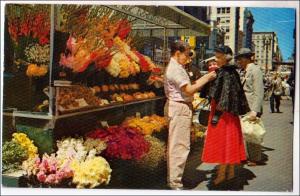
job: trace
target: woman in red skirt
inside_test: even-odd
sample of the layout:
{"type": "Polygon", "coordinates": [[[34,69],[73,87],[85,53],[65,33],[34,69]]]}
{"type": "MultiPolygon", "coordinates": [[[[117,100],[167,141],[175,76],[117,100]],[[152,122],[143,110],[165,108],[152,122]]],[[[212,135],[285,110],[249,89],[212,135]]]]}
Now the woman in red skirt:
{"type": "Polygon", "coordinates": [[[234,65],[229,65],[228,63],[232,58],[232,50],[227,46],[222,46],[217,48],[215,53],[216,61],[219,67],[217,71],[217,78],[212,83],[209,90],[209,96],[211,100],[211,110],[209,118],[208,128],[202,155],[202,162],[209,163],[220,164],[217,173],[217,178],[212,182],[216,185],[226,180],[229,180],[235,177],[234,170],[235,165],[240,164],[242,160],[246,160],[246,156],[240,122],[239,115],[245,114],[250,111],[240,80],[239,75],[234,65]],[[226,171],[228,168],[228,174],[226,179],[226,171]]]}

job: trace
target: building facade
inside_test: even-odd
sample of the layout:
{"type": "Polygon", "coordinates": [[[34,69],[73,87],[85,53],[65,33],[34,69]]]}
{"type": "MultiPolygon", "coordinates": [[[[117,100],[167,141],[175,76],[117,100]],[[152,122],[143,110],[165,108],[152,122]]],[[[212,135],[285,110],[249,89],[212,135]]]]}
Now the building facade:
{"type": "Polygon", "coordinates": [[[254,19],[251,11],[246,8],[240,7],[212,7],[208,9],[208,18],[210,22],[211,27],[215,20],[218,28],[225,32],[224,39],[224,44],[232,48],[233,52],[236,54],[241,48],[246,47],[252,49],[252,38],[254,19]]]}
{"type": "Polygon", "coordinates": [[[244,28],[245,36],[243,38],[243,47],[249,48],[251,49],[255,49],[252,46],[252,39],[253,29],[253,25],[255,21],[252,14],[250,10],[246,9],[245,10],[244,14],[245,22],[244,28]]]}
{"type": "Polygon", "coordinates": [[[253,42],[255,46],[254,50],[255,52],[255,60],[257,64],[261,66],[261,69],[265,71],[263,72],[276,71],[277,67],[276,63],[273,63],[276,61],[281,62],[282,60],[282,55],[279,47],[278,38],[275,32],[253,32],[252,39],[253,42]]]}

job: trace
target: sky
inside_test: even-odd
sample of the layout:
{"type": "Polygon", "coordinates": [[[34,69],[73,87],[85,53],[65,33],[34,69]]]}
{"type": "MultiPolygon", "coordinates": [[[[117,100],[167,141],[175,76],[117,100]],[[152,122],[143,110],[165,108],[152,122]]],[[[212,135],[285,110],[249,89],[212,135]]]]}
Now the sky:
{"type": "Polygon", "coordinates": [[[279,46],[281,50],[283,56],[283,60],[286,60],[292,55],[294,47],[294,42],[293,33],[295,26],[295,9],[289,8],[248,8],[252,13],[255,21],[253,27],[253,32],[276,32],[279,42],[279,46]]]}

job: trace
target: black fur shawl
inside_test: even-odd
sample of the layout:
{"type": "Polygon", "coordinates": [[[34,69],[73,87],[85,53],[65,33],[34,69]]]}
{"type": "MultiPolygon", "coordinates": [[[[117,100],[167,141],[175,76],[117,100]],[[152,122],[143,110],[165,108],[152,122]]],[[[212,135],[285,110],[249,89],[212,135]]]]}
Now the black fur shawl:
{"type": "Polygon", "coordinates": [[[243,88],[240,79],[240,77],[234,65],[226,65],[221,68],[217,70],[217,77],[210,85],[209,93],[209,97],[215,99],[217,105],[217,109],[224,111],[229,112],[236,115],[243,115],[250,111],[250,110],[243,88]]]}

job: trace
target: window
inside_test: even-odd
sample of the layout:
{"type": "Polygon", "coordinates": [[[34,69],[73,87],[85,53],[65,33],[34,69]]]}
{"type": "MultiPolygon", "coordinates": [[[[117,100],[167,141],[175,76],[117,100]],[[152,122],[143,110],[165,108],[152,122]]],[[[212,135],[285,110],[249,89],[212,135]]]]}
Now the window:
{"type": "Polygon", "coordinates": [[[227,7],[226,9],[226,13],[230,13],[230,7],[227,7]]]}
{"type": "Polygon", "coordinates": [[[229,40],[229,36],[228,35],[224,38],[227,40],[229,40]]]}
{"type": "Polygon", "coordinates": [[[217,17],[217,23],[220,23],[220,17],[217,17]]]}
{"type": "Polygon", "coordinates": [[[217,13],[220,14],[221,12],[221,10],[220,12],[221,8],[217,8],[217,13]]]}
{"type": "Polygon", "coordinates": [[[226,11],[225,8],[222,8],[222,12],[223,14],[227,12],[226,11]]]}
{"type": "Polygon", "coordinates": [[[230,20],[226,20],[226,23],[230,23],[230,20]]]}
{"type": "Polygon", "coordinates": [[[226,27],[226,32],[230,32],[230,31],[229,27],[226,27]]]}

